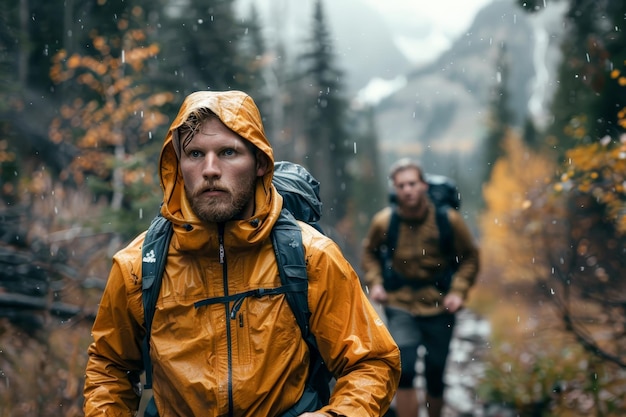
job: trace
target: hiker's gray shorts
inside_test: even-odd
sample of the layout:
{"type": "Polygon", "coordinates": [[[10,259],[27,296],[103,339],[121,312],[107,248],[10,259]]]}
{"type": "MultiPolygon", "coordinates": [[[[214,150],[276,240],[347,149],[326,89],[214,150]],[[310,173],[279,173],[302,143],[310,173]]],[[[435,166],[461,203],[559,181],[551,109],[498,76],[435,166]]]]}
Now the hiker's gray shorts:
{"type": "Polygon", "coordinates": [[[417,350],[420,345],[426,347],[426,354],[424,358],[424,372],[428,393],[435,397],[442,396],[444,388],[443,376],[455,324],[455,315],[446,313],[433,316],[415,316],[403,310],[385,308],[389,331],[400,349],[402,364],[402,373],[400,383],[401,388],[412,387],[415,376],[415,362],[417,358],[417,350]]]}

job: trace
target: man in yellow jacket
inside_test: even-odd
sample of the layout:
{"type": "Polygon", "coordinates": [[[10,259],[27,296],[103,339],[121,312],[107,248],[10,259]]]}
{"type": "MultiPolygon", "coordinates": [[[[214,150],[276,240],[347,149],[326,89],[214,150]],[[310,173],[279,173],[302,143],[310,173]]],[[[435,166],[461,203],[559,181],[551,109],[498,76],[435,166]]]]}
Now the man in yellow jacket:
{"type": "Polygon", "coordinates": [[[429,185],[425,180],[421,166],[416,162],[406,158],[398,161],[391,167],[389,175],[397,201],[397,208],[387,207],[374,215],[365,241],[362,261],[371,301],[384,306],[389,329],[401,351],[402,373],[396,398],[396,412],[399,417],[416,417],[418,413],[418,402],[415,387],[417,351],[420,346],[425,346],[424,375],[426,382],[427,404],[429,417],[440,417],[443,405],[444,389],[444,372],[455,322],[455,314],[461,309],[479,270],[479,251],[470,231],[457,210],[450,208],[439,214],[428,194],[429,185]],[[393,209],[398,211],[399,221],[396,245],[391,257],[391,275],[385,279],[381,258],[386,249],[393,209]],[[451,230],[451,253],[444,253],[441,242],[442,232],[439,228],[437,216],[446,216],[451,230]],[[452,273],[450,281],[446,288],[437,284],[437,280],[452,273]],[[457,264],[456,268],[451,269],[453,262],[457,264]]]}
{"type": "MultiPolygon", "coordinates": [[[[185,100],[166,137],[160,157],[159,172],[164,195],[161,214],[173,224],[173,235],[151,330],[150,353],[153,365],[153,394],[160,417],[283,416],[302,396],[308,372],[309,352],[285,295],[246,298],[234,318],[229,305],[221,303],[195,308],[194,302],[260,288],[275,288],[281,285],[270,234],[282,208],[282,198],[272,184],[274,158],[256,105],[248,95],[239,91],[215,92],[204,91],[191,94],[185,100]]],[[[362,291],[358,278],[336,244],[313,228],[300,221],[309,282],[308,301],[311,314],[309,323],[324,361],[336,379],[328,404],[300,415],[305,416],[380,416],[386,412],[395,392],[400,373],[399,352],[388,331],[362,291]]],[[[143,371],[141,342],[146,331],[143,315],[141,274],[143,233],[114,256],[113,264],[93,328],[93,341],[88,350],[85,390],[85,416],[133,416],[141,401],[129,376],[143,371]]]]}

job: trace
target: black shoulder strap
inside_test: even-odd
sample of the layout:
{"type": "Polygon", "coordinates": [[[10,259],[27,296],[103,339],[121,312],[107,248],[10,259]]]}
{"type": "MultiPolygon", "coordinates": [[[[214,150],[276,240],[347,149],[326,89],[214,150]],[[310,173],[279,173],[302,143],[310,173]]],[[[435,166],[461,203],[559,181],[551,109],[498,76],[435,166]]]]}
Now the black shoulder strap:
{"type": "Polygon", "coordinates": [[[387,234],[387,250],[388,256],[392,257],[392,255],[395,250],[397,244],[399,232],[400,221],[400,217],[396,208],[392,206],[392,211],[388,229],[387,234]]]}
{"type": "Polygon", "coordinates": [[[448,267],[441,275],[436,278],[435,285],[438,289],[444,293],[449,291],[454,273],[458,270],[459,264],[459,260],[454,248],[454,233],[448,216],[448,212],[451,207],[446,205],[436,207],[436,220],[440,235],[440,249],[448,261],[448,267]]]}
{"type": "Polygon", "coordinates": [[[159,215],[153,219],[146,235],[142,248],[142,295],[144,311],[144,316],[146,332],[142,346],[144,366],[146,374],[146,379],[145,388],[149,390],[152,386],[152,366],[149,351],[149,343],[151,331],[151,326],[162,281],[162,277],[165,267],[169,244],[171,239],[173,229],[171,223],[166,219],[159,215]]]}
{"type": "Polygon", "coordinates": [[[308,305],[308,280],[304,249],[302,243],[302,233],[299,225],[292,214],[284,208],[272,230],[272,241],[276,257],[281,283],[284,286],[296,285],[300,290],[285,293],[286,298],[300,328],[303,338],[309,347],[310,357],[309,383],[315,390],[324,404],[327,404],[330,397],[329,383],[330,375],[319,352],[316,340],[309,327],[309,319],[311,315],[308,305]]]}
{"type": "Polygon", "coordinates": [[[453,233],[451,225],[449,219],[448,215],[448,211],[449,207],[446,205],[442,206],[436,206],[436,220],[440,235],[440,247],[443,254],[449,256],[454,253],[453,237],[453,233]]]}
{"type": "Polygon", "coordinates": [[[380,258],[383,280],[386,288],[391,288],[394,275],[393,268],[393,257],[396,247],[399,235],[400,217],[395,206],[391,206],[391,215],[386,235],[386,240],[384,245],[380,250],[379,256],[380,258]]]}

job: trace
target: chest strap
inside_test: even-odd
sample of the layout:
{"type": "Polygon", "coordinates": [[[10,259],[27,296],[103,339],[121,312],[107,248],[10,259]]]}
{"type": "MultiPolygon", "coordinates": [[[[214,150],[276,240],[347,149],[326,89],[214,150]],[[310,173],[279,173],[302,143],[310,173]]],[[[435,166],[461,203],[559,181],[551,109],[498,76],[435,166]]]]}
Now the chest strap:
{"type": "Polygon", "coordinates": [[[230,295],[209,298],[195,302],[193,307],[198,308],[203,306],[217,304],[227,304],[233,301],[233,306],[230,313],[230,318],[235,319],[240,308],[246,298],[251,297],[260,298],[266,296],[276,295],[303,291],[308,284],[308,282],[299,282],[301,283],[288,284],[275,288],[260,288],[230,295]]]}

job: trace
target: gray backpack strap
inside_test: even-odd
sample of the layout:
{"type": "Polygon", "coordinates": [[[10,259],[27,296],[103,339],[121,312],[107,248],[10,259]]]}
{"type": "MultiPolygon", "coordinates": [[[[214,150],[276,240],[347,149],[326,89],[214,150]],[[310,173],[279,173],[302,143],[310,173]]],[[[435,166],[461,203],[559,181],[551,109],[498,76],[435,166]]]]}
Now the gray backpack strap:
{"type": "Polygon", "coordinates": [[[310,331],[309,322],[311,314],[308,305],[308,278],[301,230],[299,225],[289,210],[283,209],[279,218],[272,231],[272,239],[282,286],[297,286],[301,291],[289,292],[285,293],[286,298],[300,328],[303,338],[309,347],[310,359],[309,377],[305,391],[299,401],[282,416],[297,416],[307,411],[314,411],[327,404],[330,398],[330,383],[332,376],[320,355],[314,334],[310,331]]]}
{"type": "Polygon", "coordinates": [[[155,312],[156,304],[159,294],[169,246],[173,230],[171,223],[162,216],[157,216],[152,221],[145,238],[142,249],[142,295],[144,311],[144,317],[146,332],[142,345],[142,353],[146,375],[146,382],[143,388],[152,389],[152,366],[149,351],[151,328],[152,320],[155,312]]]}

